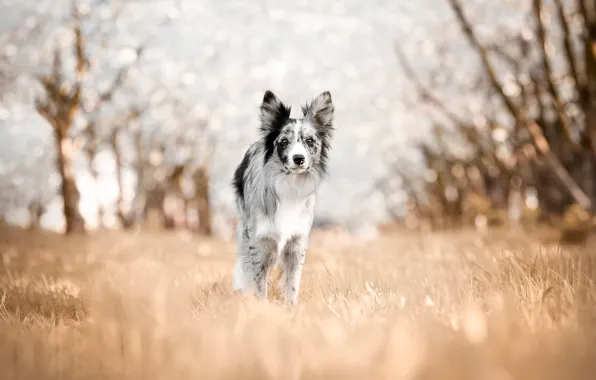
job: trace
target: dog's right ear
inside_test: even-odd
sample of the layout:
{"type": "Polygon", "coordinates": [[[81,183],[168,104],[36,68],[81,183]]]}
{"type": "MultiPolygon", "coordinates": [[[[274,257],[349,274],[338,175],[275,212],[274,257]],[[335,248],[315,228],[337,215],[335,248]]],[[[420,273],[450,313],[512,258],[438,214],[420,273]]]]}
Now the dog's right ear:
{"type": "Polygon", "coordinates": [[[291,107],[284,105],[272,91],[267,90],[264,95],[260,109],[261,113],[260,117],[261,121],[261,133],[267,134],[275,130],[282,128],[286,121],[290,118],[291,112],[291,107]]]}
{"type": "Polygon", "coordinates": [[[321,129],[328,132],[332,130],[333,128],[334,107],[331,96],[330,91],[324,91],[309,104],[302,107],[302,111],[305,117],[313,121],[321,129]]]}

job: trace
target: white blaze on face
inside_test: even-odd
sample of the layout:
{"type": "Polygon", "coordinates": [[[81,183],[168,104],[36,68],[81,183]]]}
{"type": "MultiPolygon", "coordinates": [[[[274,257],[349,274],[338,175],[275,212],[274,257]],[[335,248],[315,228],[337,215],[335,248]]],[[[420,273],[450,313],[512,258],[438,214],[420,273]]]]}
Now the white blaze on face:
{"type": "Polygon", "coordinates": [[[293,139],[290,143],[290,147],[288,151],[288,160],[291,168],[295,168],[299,165],[294,164],[294,158],[296,155],[300,155],[304,157],[304,162],[302,166],[303,168],[307,168],[310,166],[309,155],[308,151],[305,145],[304,141],[301,141],[302,130],[304,125],[302,120],[297,120],[294,125],[293,139]]]}

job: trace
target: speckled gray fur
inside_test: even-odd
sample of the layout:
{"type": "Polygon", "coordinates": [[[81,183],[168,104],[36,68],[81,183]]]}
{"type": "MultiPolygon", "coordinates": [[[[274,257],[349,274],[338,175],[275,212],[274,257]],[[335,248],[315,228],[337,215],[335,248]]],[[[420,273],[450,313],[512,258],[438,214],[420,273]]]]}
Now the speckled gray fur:
{"type": "Polygon", "coordinates": [[[267,297],[267,277],[274,264],[278,263],[282,272],[280,284],[286,303],[294,304],[297,300],[310,231],[312,227],[316,190],[326,174],[326,164],[333,125],[334,109],[330,93],[325,91],[302,108],[303,118],[290,119],[290,108],[283,104],[271,91],[266,91],[261,107],[261,138],[251,145],[235,171],[233,184],[235,189],[238,218],[237,233],[237,260],[234,271],[234,289],[244,293],[251,289],[260,297],[267,297]]]}

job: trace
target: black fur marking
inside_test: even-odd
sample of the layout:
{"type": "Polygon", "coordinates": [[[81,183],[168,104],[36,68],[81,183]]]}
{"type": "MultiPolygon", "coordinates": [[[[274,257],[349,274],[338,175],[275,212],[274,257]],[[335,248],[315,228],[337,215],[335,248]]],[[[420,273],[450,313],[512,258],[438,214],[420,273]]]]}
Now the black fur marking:
{"type": "Polygon", "coordinates": [[[275,127],[275,128],[271,130],[264,136],[265,148],[265,164],[270,158],[275,150],[275,142],[284,126],[295,122],[295,120],[289,118],[290,111],[287,107],[287,116],[285,119],[281,119],[275,127]]]}
{"type": "Polygon", "coordinates": [[[268,90],[264,93],[263,103],[270,103],[273,101],[277,101],[277,99],[275,95],[272,91],[268,90]]]}
{"type": "Polygon", "coordinates": [[[295,119],[290,119],[288,123],[284,125],[278,134],[278,141],[276,147],[276,151],[279,158],[282,163],[287,164],[288,160],[288,150],[292,141],[293,141],[294,137],[293,127],[285,128],[297,122],[295,119]],[[288,139],[290,143],[284,147],[281,143],[284,138],[288,139]]]}
{"type": "Polygon", "coordinates": [[[286,163],[288,159],[287,154],[287,147],[282,147],[282,146],[278,144],[277,149],[277,154],[279,158],[282,163],[286,163]]]}
{"type": "Polygon", "coordinates": [[[243,159],[235,171],[233,181],[233,186],[237,195],[244,205],[244,176],[247,169],[249,165],[251,156],[251,152],[247,151],[245,154],[243,159]]]}
{"type": "Polygon", "coordinates": [[[291,111],[291,107],[287,106],[278,99],[269,89],[264,95],[261,107],[261,125],[260,129],[265,147],[265,164],[272,155],[275,149],[275,142],[282,128],[289,122],[294,122],[294,120],[290,119],[291,111]]]}

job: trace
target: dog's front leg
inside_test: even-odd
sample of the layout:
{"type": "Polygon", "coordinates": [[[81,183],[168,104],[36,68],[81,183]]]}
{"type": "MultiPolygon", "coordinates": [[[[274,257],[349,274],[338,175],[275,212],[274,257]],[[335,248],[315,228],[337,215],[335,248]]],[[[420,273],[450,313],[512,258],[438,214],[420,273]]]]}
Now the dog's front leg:
{"type": "Polygon", "coordinates": [[[281,279],[281,286],[283,290],[286,304],[296,304],[298,297],[302,273],[307,247],[307,236],[294,236],[288,240],[283,249],[282,256],[282,267],[283,273],[281,279]]]}
{"type": "Polygon", "coordinates": [[[255,290],[255,295],[259,297],[267,297],[267,280],[269,272],[275,261],[277,253],[277,241],[270,237],[257,237],[253,244],[249,246],[249,255],[253,268],[253,275],[255,290]]]}

